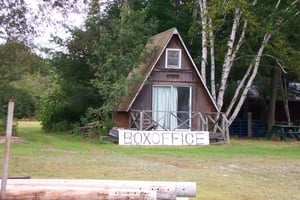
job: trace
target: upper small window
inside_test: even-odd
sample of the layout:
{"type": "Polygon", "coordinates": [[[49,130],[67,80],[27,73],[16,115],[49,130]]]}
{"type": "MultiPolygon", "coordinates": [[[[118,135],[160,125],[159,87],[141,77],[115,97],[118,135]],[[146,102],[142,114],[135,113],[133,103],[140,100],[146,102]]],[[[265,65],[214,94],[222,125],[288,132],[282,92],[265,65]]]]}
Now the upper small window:
{"type": "Polygon", "coordinates": [[[166,68],[181,68],[181,49],[168,49],[167,47],[166,52],[166,68]]]}

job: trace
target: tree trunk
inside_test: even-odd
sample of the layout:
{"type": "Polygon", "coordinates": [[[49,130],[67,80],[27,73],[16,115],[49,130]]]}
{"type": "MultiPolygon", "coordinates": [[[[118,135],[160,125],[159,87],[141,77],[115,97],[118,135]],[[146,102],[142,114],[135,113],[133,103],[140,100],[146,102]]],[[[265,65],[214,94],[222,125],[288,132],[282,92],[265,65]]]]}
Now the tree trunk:
{"type": "Polygon", "coordinates": [[[221,82],[217,99],[217,105],[220,111],[222,109],[223,105],[224,96],[227,84],[227,81],[231,70],[233,58],[232,57],[234,50],[234,45],[237,32],[240,21],[241,16],[241,12],[240,11],[237,7],[234,12],[234,18],[231,31],[230,37],[227,43],[227,47],[228,47],[224,60],[223,66],[222,67],[222,71],[221,82]]]}
{"type": "Polygon", "coordinates": [[[284,104],[285,112],[287,119],[287,124],[291,124],[290,114],[289,110],[288,101],[288,95],[286,81],[285,77],[280,72],[281,77],[280,78],[280,85],[282,93],[283,102],[284,104]]]}
{"type": "Polygon", "coordinates": [[[199,5],[197,1],[198,0],[194,0],[193,5],[192,16],[193,18],[197,18],[198,13],[198,9],[199,5]]]}
{"type": "Polygon", "coordinates": [[[278,84],[280,76],[280,69],[276,67],[274,67],[272,73],[271,88],[271,92],[269,104],[268,110],[267,123],[267,130],[271,130],[273,125],[274,125],[275,119],[275,110],[276,106],[277,92],[278,84]]]}
{"type": "Polygon", "coordinates": [[[215,76],[215,50],[214,45],[215,47],[214,40],[214,36],[213,29],[212,20],[210,17],[208,22],[209,28],[209,33],[210,49],[210,53],[211,71],[211,93],[214,100],[215,102],[216,100],[216,93],[215,76]]]}
{"type": "Polygon", "coordinates": [[[207,17],[206,0],[201,0],[199,1],[200,7],[201,18],[202,32],[202,48],[201,65],[201,73],[204,84],[206,84],[206,74],[207,56],[208,52],[207,43],[207,26],[208,24],[207,17]]]}

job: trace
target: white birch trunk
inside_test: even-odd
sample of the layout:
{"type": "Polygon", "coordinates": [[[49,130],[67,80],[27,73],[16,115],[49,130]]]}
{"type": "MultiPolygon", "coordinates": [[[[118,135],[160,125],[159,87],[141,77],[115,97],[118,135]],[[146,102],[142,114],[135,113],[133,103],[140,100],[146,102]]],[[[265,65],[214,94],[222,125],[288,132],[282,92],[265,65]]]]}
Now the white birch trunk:
{"type": "MultiPolygon", "coordinates": [[[[260,64],[260,60],[265,47],[268,43],[271,37],[271,35],[270,33],[266,33],[264,36],[261,46],[257,54],[255,59],[254,68],[251,75],[243,92],[231,116],[229,116],[232,108],[227,109],[226,115],[229,120],[228,119],[230,125],[236,117],[242,106],[249,90],[257,74],[259,65],[260,64]]],[[[277,10],[281,2],[281,0],[277,0],[277,2],[275,5],[274,9],[277,10]]],[[[258,1],[254,0],[252,5],[254,6],[257,2],[258,1]]],[[[292,4],[295,2],[299,1],[297,0],[295,0],[292,4]]],[[[245,28],[245,23],[244,26],[245,28]]]]}
{"type": "MultiPolygon", "coordinates": [[[[239,85],[236,90],[234,95],[228,108],[225,114],[227,117],[230,114],[232,109],[236,102],[241,90],[244,85],[247,78],[250,74],[251,71],[253,67],[252,63],[248,68],[242,80],[239,84],[239,85]]],[[[236,55],[240,48],[244,40],[247,27],[248,24],[246,19],[246,21],[244,23],[241,35],[235,49],[231,59],[231,63],[230,64],[232,67],[235,57],[236,59],[236,55]]]]}
{"type": "Polygon", "coordinates": [[[201,0],[199,1],[201,17],[202,33],[202,48],[201,65],[201,72],[202,78],[204,82],[205,85],[206,83],[206,72],[207,56],[208,52],[207,47],[207,23],[208,25],[207,19],[207,15],[206,0],[201,0]]]}
{"type": "Polygon", "coordinates": [[[214,40],[214,36],[213,29],[212,20],[210,17],[208,22],[209,28],[209,33],[210,49],[210,53],[211,71],[211,93],[214,100],[216,101],[216,93],[215,76],[215,50],[214,45],[215,47],[214,40]]]}
{"type": "Polygon", "coordinates": [[[257,74],[259,65],[260,63],[261,57],[265,47],[268,43],[271,37],[271,35],[270,33],[266,33],[264,36],[262,43],[258,52],[255,58],[254,68],[245,88],[238,102],[237,106],[236,106],[232,115],[228,117],[229,119],[229,124],[231,124],[236,117],[242,106],[249,90],[257,74]]]}
{"type": "Polygon", "coordinates": [[[241,13],[239,9],[237,8],[235,9],[234,18],[231,34],[227,44],[228,49],[224,59],[224,62],[222,68],[222,73],[221,82],[218,95],[217,101],[217,105],[220,111],[222,109],[224,96],[227,84],[228,77],[230,73],[232,64],[232,58],[234,46],[235,39],[237,32],[237,28],[238,28],[241,16],[241,13]]]}
{"type": "Polygon", "coordinates": [[[235,105],[239,95],[241,92],[241,90],[244,86],[246,81],[250,74],[250,72],[251,72],[253,68],[253,64],[250,64],[243,78],[239,84],[231,101],[231,102],[226,111],[225,115],[228,119],[228,117],[230,114],[234,105],[235,105]]]}
{"type": "MultiPolygon", "coordinates": [[[[208,48],[210,48],[210,65],[211,69],[210,74],[211,81],[210,79],[212,97],[216,100],[217,107],[221,111],[223,107],[225,93],[230,72],[237,55],[242,45],[245,40],[245,36],[248,25],[248,21],[244,20],[243,26],[244,27],[240,28],[240,24],[242,16],[242,11],[238,6],[234,9],[232,26],[230,35],[227,44],[227,51],[225,54],[223,63],[222,67],[222,71],[220,83],[220,86],[218,90],[218,94],[216,94],[215,69],[215,51],[213,22],[211,18],[208,17],[207,12],[207,0],[199,0],[200,12],[201,16],[202,34],[202,48],[201,71],[204,80],[206,79],[205,75],[206,66],[208,62],[207,60],[208,48]],[[237,35],[241,36],[237,39],[237,35]]],[[[225,116],[227,117],[229,125],[235,119],[243,104],[249,90],[257,74],[262,54],[271,37],[271,33],[265,33],[264,37],[253,61],[249,66],[243,77],[243,78],[235,92],[235,93],[229,106],[226,110],[225,116]]],[[[274,13],[278,8],[281,3],[281,0],[277,0],[274,5],[274,13]]],[[[253,6],[257,5],[257,0],[253,0],[252,5],[253,6]]],[[[296,0],[289,6],[293,6],[293,5],[300,0],[296,0]]]]}

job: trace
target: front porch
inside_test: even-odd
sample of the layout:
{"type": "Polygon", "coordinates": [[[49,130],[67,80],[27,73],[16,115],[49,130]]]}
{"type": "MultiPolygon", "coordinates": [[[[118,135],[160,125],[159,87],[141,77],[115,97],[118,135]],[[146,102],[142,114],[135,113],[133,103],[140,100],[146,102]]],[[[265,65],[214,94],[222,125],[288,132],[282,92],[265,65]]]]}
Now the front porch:
{"type": "Polygon", "coordinates": [[[160,131],[209,131],[209,137],[212,143],[217,142],[228,143],[230,142],[229,135],[229,127],[226,118],[223,113],[208,113],[194,112],[172,111],[163,111],[141,110],[131,110],[129,113],[129,128],[141,131],[159,130],[160,131]]]}

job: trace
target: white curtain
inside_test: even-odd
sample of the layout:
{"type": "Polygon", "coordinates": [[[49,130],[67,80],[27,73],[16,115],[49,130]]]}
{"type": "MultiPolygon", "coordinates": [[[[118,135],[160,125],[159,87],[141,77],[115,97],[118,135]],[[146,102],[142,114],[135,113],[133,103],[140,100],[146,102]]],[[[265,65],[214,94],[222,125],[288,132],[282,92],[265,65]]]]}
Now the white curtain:
{"type": "Polygon", "coordinates": [[[169,129],[176,128],[177,126],[176,112],[177,110],[178,94],[177,89],[170,86],[154,86],[153,91],[153,120],[157,122],[159,125],[158,129],[159,128],[169,129]]]}

